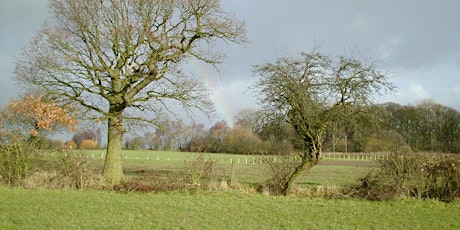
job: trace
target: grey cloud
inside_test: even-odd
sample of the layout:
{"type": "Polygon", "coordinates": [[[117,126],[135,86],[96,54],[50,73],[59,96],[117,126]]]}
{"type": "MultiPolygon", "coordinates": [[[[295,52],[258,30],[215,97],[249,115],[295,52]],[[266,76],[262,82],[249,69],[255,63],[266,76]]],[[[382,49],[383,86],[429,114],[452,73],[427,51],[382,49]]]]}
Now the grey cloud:
{"type": "MultiPolygon", "coordinates": [[[[437,74],[440,64],[444,63],[448,66],[439,71],[447,72],[451,80],[454,71],[458,74],[460,59],[460,0],[443,0],[439,1],[425,0],[326,0],[322,1],[304,0],[279,1],[275,0],[222,0],[223,8],[235,13],[237,17],[247,21],[248,38],[252,41],[248,48],[231,45],[227,48],[228,58],[223,62],[221,74],[213,73],[220,88],[230,86],[232,82],[238,81],[242,91],[246,90],[244,82],[250,83],[253,79],[251,70],[253,65],[272,60],[278,57],[309,50],[315,45],[315,41],[321,43],[323,52],[335,55],[344,53],[348,49],[355,49],[373,54],[383,61],[384,68],[393,73],[391,77],[407,85],[414,84],[420,85],[433,96],[436,87],[446,87],[445,92],[460,96],[450,85],[439,86],[446,78],[437,74]],[[435,79],[441,83],[434,86],[426,79],[435,79]],[[431,74],[419,74],[425,72],[431,74]]],[[[0,0],[0,32],[1,60],[10,59],[12,54],[17,53],[34,31],[38,29],[40,22],[46,14],[46,0],[0,0]]],[[[230,90],[221,89],[231,98],[241,94],[233,84],[230,90]]],[[[12,65],[0,64],[1,78],[4,82],[5,71],[11,72],[12,65]]],[[[402,86],[409,92],[404,92],[410,100],[410,88],[402,86]]]]}

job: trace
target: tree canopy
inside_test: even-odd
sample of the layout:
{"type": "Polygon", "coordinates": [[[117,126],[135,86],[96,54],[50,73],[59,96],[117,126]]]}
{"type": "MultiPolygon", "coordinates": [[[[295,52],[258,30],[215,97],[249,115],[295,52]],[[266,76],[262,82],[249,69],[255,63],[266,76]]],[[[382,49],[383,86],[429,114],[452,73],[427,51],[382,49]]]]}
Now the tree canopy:
{"type": "Polygon", "coordinates": [[[191,60],[201,61],[214,66],[222,61],[223,51],[216,46],[218,41],[241,44],[246,43],[245,24],[221,8],[219,0],[100,0],[50,0],[51,18],[36,35],[18,60],[15,73],[22,86],[37,89],[63,103],[72,103],[99,114],[99,118],[108,120],[108,146],[104,174],[107,179],[115,183],[120,181],[122,173],[121,162],[121,148],[124,129],[122,120],[133,119],[150,122],[166,111],[170,111],[171,101],[180,104],[185,111],[198,110],[206,114],[213,112],[213,106],[209,98],[209,93],[200,80],[187,74],[182,68],[183,64],[191,60]]]}
{"type": "Polygon", "coordinates": [[[304,153],[300,154],[301,162],[295,168],[280,188],[280,192],[285,193],[289,191],[297,178],[310,168],[314,166],[319,159],[327,126],[333,122],[346,122],[363,113],[363,108],[371,104],[374,95],[394,89],[393,85],[389,82],[384,74],[376,68],[375,62],[350,57],[340,56],[335,58],[322,54],[316,50],[309,53],[302,53],[297,57],[283,57],[272,63],[266,63],[254,66],[254,72],[261,77],[252,87],[259,95],[259,101],[266,119],[270,121],[276,120],[290,124],[303,142],[304,153]]]}

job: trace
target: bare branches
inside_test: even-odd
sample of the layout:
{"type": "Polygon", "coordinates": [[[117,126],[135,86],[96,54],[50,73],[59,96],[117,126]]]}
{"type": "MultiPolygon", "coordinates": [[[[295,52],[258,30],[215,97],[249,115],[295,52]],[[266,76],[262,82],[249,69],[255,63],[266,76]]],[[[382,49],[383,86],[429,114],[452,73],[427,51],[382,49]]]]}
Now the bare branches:
{"type": "Polygon", "coordinates": [[[371,104],[374,95],[393,90],[395,87],[389,82],[384,74],[376,69],[375,62],[361,61],[354,58],[339,57],[335,59],[314,51],[310,53],[303,53],[297,58],[281,58],[274,63],[267,63],[255,66],[254,72],[262,77],[252,88],[259,92],[259,102],[272,118],[282,118],[291,123],[293,122],[291,116],[298,117],[299,121],[304,121],[321,119],[317,122],[322,123],[333,118],[332,113],[337,107],[366,106],[371,104]]]}
{"type": "Polygon", "coordinates": [[[213,51],[208,48],[219,41],[241,44],[246,42],[244,22],[238,20],[232,15],[222,10],[218,0],[207,0],[191,1],[187,0],[171,1],[117,0],[96,2],[91,0],[53,0],[50,5],[54,20],[39,32],[17,63],[16,74],[18,81],[36,86],[48,94],[54,94],[107,116],[108,105],[117,104],[120,109],[129,107],[140,108],[139,103],[157,103],[165,98],[176,100],[188,108],[195,107],[206,114],[213,110],[210,103],[200,97],[207,97],[206,89],[189,77],[185,77],[181,74],[180,65],[191,58],[214,65],[220,62],[223,56],[220,51],[213,51]],[[102,100],[108,103],[98,103],[102,100]]]}
{"type": "Polygon", "coordinates": [[[331,122],[352,120],[357,114],[353,109],[367,106],[371,104],[373,94],[377,94],[384,90],[390,90],[394,89],[393,85],[386,80],[386,76],[376,69],[373,62],[366,62],[351,58],[339,57],[335,59],[320,53],[314,50],[310,53],[302,53],[298,58],[280,58],[274,63],[267,63],[255,66],[254,71],[261,78],[251,88],[259,92],[259,102],[268,120],[284,121],[291,125],[303,142],[304,152],[300,154],[301,160],[300,164],[287,168],[282,181],[275,181],[282,190],[277,192],[287,194],[297,182],[301,175],[315,165],[320,158],[326,128],[331,122]]]}

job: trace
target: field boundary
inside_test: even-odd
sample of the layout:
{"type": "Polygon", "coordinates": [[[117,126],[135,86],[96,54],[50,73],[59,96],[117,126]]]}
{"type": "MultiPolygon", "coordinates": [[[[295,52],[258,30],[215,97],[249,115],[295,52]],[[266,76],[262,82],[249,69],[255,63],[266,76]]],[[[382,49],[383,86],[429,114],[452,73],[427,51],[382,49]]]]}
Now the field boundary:
{"type": "MultiPolygon", "coordinates": [[[[271,162],[281,162],[279,156],[250,155],[246,156],[228,154],[227,158],[215,159],[213,160],[217,163],[244,164],[247,165],[254,164],[265,164],[270,161],[271,162]]],[[[344,160],[367,161],[378,161],[388,159],[389,155],[384,153],[380,154],[370,153],[324,153],[322,158],[325,160],[344,160]]],[[[151,156],[138,156],[131,154],[126,154],[121,158],[124,160],[156,161],[176,162],[185,161],[189,160],[179,157],[175,157],[172,151],[170,157],[162,157],[155,155],[155,152],[153,151],[151,156]]],[[[93,153],[86,155],[90,158],[95,159],[105,159],[105,152],[102,152],[99,154],[93,152],[93,153]]],[[[213,153],[204,153],[209,155],[212,158],[213,153]]],[[[293,160],[300,160],[299,158],[294,156],[293,160]]]]}

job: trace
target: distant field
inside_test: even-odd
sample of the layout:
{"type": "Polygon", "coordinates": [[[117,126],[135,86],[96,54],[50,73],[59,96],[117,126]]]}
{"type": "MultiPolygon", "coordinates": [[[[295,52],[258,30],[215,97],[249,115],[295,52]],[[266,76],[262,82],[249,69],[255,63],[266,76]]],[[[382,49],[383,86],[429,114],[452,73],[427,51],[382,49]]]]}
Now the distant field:
{"type": "Polygon", "coordinates": [[[271,197],[259,194],[248,194],[237,191],[198,192],[193,194],[185,192],[161,193],[132,193],[126,194],[114,192],[89,190],[81,191],[70,191],[30,190],[0,187],[0,229],[460,229],[460,203],[445,203],[433,201],[410,200],[379,202],[351,199],[336,199],[304,198],[293,196],[271,197]]]}
{"type": "MultiPolygon", "coordinates": [[[[304,187],[309,187],[321,185],[334,185],[343,186],[357,183],[359,178],[363,177],[374,167],[378,165],[374,160],[378,155],[367,156],[355,154],[328,154],[322,161],[304,176],[299,182],[299,186],[304,187]]],[[[266,181],[271,176],[269,167],[265,160],[267,157],[275,161],[280,159],[275,156],[260,156],[211,153],[203,154],[206,158],[215,160],[216,164],[216,173],[219,180],[230,180],[233,171],[234,179],[241,183],[258,183],[266,181]]],[[[173,171],[182,170],[185,162],[193,159],[197,157],[198,153],[163,151],[141,150],[123,150],[123,165],[126,176],[134,175],[140,172],[149,173],[173,171]]],[[[95,167],[101,169],[105,152],[102,150],[83,151],[83,154],[90,158],[95,167]]]]}

